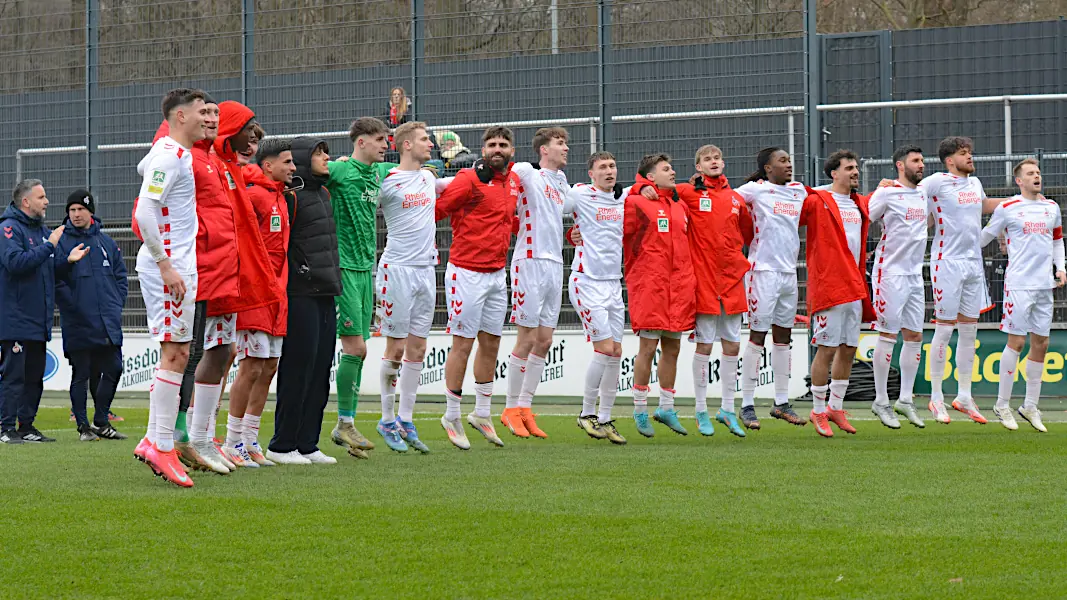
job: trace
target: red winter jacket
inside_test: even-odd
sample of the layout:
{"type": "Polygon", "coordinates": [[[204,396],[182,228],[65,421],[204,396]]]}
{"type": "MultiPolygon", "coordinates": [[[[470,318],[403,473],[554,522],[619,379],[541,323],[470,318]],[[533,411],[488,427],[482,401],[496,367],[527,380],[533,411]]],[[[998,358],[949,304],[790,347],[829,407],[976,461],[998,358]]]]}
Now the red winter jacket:
{"type": "Polygon", "coordinates": [[[473,168],[462,169],[435,202],[435,218],[439,220],[449,217],[453,235],[448,257],[448,262],[458,267],[479,272],[494,272],[506,266],[508,248],[514,230],[516,202],[519,192],[519,177],[512,173],[510,164],[505,174],[494,171],[493,181],[484,185],[478,178],[473,168]]]}
{"type": "Polygon", "coordinates": [[[858,263],[854,258],[849,248],[839,208],[830,191],[809,189],[800,216],[800,226],[807,226],[806,259],[808,278],[806,305],[809,316],[832,307],[862,299],[862,321],[867,322],[874,321],[875,315],[869,297],[870,288],[866,271],[866,242],[870,220],[868,204],[869,197],[853,193],[851,197],[859,209],[862,220],[861,230],[862,252],[858,263]]]}
{"type": "MultiPolygon", "coordinates": [[[[213,145],[215,159],[213,163],[221,171],[220,176],[226,187],[226,196],[230,217],[236,236],[235,244],[216,243],[215,226],[208,213],[203,213],[204,222],[209,225],[207,255],[201,255],[198,243],[198,269],[207,264],[209,277],[218,277],[222,272],[231,273],[237,284],[237,292],[221,297],[204,298],[208,300],[207,316],[218,316],[245,311],[278,303],[285,294],[285,287],[279,287],[266,251],[256,215],[245,194],[246,186],[238,159],[229,142],[254,116],[251,110],[236,101],[225,101],[219,104],[220,118],[218,135],[213,145]],[[216,268],[219,263],[230,263],[234,267],[216,268]]],[[[211,215],[218,214],[219,221],[225,221],[225,210],[219,206],[211,215]]],[[[202,289],[205,276],[201,271],[198,283],[202,289]]]]}
{"type": "Polygon", "coordinates": [[[632,329],[636,332],[643,330],[659,330],[681,332],[692,330],[695,326],[696,308],[696,284],[687,235],[688,221],[688,210],[683,202],[676,200],[674,190],[659,190],[647,179],[639,175],[625,202],[624,215],[624,265],[632,329]],[[658,200],[649,200],[639,193],[644,186],[652,186],[659,194],[658,200]]]}
{"type": "MultiPolygon", "coordinates": [[[[259,228],[278,285],[282,290],[287,287],[288,267],[287,255],[290,227],[288,200],[283,192],[285,184],[269,179],[257,165],[247,165],[241,170],[247,184],[246,196],[253,208],[258,220],[259,228]]],[[[287,333],[288,297],[283,295],[279,303],[238,313],[237,330],[259,331],[283,338],[287,333]]]]}
{"type": "Polygon", "coordinates": [[[720,301],[727,315],[746,313],[747,309],[744,276],[751,267],[742,249],[753,239],[753,221],[743,199],[732,190],[725,175],[713,178],[703,176],[703,190],[698,190],[691,184],[678,184],[677,189],[679,197],[689,208],[690,227],[688,236],[696,280],[697,314],[720,315],[720,301]]]}

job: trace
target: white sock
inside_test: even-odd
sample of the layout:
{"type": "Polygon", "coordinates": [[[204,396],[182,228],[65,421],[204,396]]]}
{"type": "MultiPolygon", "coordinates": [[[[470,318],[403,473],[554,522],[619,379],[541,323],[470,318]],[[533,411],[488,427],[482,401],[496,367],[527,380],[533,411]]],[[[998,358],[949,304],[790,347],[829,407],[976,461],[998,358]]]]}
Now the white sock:
{"type": "Polygon", "coordinates": [[[446,420],[452,420],[460,418],[461,414],[461,410],[462,396],[446,388],[445,394],[446,404],[446,409],[444,416],[446,420]]]}
{"type": "Polygon", "coordinates": [[[1038,404],[1041,390],[1044,367],[1044,362],[1038,362],[1028,358],[1026,365],[1026,392],[1024,406],[1030,409],[1036,409],[1038,404]]]}
{"type": "Polygon", "coordinates": [[[352,416],[345,416],[339,415],[338,419],[340,423],[348,424],[350,423],[354,423],[354,417],[352,416]]]}
{"type": "Polygon", "coordinates": [[[211,413],[208,430],[209,434],[209,439],[214,439],[217,430],[216,425],[219,412],[221,408],[221,399],[223,392],[223,385],[226,375],[223,380],[220,380],[219,389],[214,409],[211,413]]]}
{"type": "Polygon", "coordinates": [[[648,386],[641,386],[635,385],[632,391],[634,407],[636,413],[647,413],[647,398],[649,391],[648,386]]]}
{"type": "Polygon", "coordinates": [[[617,396],[618,386],[618,380],[621,368],[621,357],[609,357],[599,388],[599,393],[600,401],[598,413],[598,421],[603,422],[612,420],[612,410],[617,396]]]}
{"type": "Polygon", "coordinates": [[[749,341],[745,348],[741,363],[742,397],[742,407],[754,406],[754,394],[758,383],[759,371],[759,364],[762,359],[764,348],[749,341]]]}
{"type": "Polygon", "coordinates": [[[675,390],[668,388],[661,388],[659,394],[658,407],[667,410],[671,410],[674,408],[675,390]]]}
{"type": "Polygon", "coordinates": [[[230,415],[227,416],[227,426],[226,445],[232,447],[233,447],[242,442],[243,428],[243,418],[230,415]]]}
{"type": "Polygon", "coordinates": [[[173,450],[173,434],[178,410],[180,389],[184,374],[167,371],[157,370],[150,394],[150,413],[155,413],[155,420],[154,442],[159,450],[165,452],[173,450]]]}
{"type": "Polygon", "coordinates": [[[476,394],[475,415],[481,418],[489,418],[491,415],[491,408],[494,383],[491,379],[489,382],[481,383],[475,383],[474,389],[476,394]]]}
{"type": "Polygon", "coordinates": [[[386,423],[392,423],[395,419],[394,407],[397,384],[397,374],[399,373],[400,365],[399,361],[394,361],[383,359],[380,368],[380,382],[382,414],[382,421],[386,423]]]}
{"type": "Polygon", "coordinates": [[[193,419],[189,425],[189,433],[191,441],[195,443],[205,443],[211,440],[213,432],[209,431],[211,418],[221,393],[221,385],[195,382],[194,387],[193,405],[191,410],[193,419]]]}
{"type": "Polygon", "coordinates": [[[528,359],[519,358],[512,353],[509,358],[509,365],[507,379],[507,391],[505,409],[518,407],[518,398],[521,392],[526,370],[528,359]]]}
{"type": "Polygon", "coordinates": [[[424,361],[415,362],[405,360],[400,370],[397,387],[399,391],[399,416],[402,421],[411,423],[413,419],[413,413],[422,371],[424,367],[424,361]]]}
{"type": "Polygon", "coordinates": [[[819,386],[812,385],[810,388],[813,396],[813,412],[817,414],[822,414],[826,412],[826,398],[828,390],[828,386],[825,385],[819,386]]]}
{"type": "Polygon", "coordinates": [[[1005,408],[1010,407],[1010,400],[1019,360],[1019,353],[1015,350],[1005,345],[1000,361],[999,372],[998,396],[996,404],[998,408],[1005,408]]]}
{"type": "Polygon", "coordinates": [[[931,401],[937,404],[942,404],[944,399],[942,384],[947,359],[948,345],[955,325],[938,323],[935,327],[935,331],[932,339],[928,358],[931,386],[931,401]]]}
{"type": "Polygon", "coordinates": [[[155,377],[158,377],[158,366],[154,375],[153,382],[150,386],[150,398],[148,421],[145,439],[154,444],[157,439],[157,429],[156,424],[157,414],[157,410],[154,405],[153,394],[155,390],[155,377]]]}
{"type": "Polygon", "coordinates": [[[722,355],[720,363],[720,368],[719,372],[721,384],[721,409],[732,413],[736,412],[735,402],[736,386],[738,375],[738,368],[739,356],[722,355]]]}
{"type": "Polygon", "coordinates": [[[709,379],[709,366],[710,356],[698,353],[694,353],[692,365],[692,372],[694,385],[695,399],[695,408],[696,412],[707,412],[707,391],[709,379]]]}
{"type": "Polygon", "coordinates": [[[527,359],[526,370],[524,376],[520,393],[518,399],[518,406],[521,408],[530,408],[532,405],[532,399],[540,382],[545,366],[547,360],[543,357],[530,353],[527,359]]]}
{"type": "Polygon", "coordinates": [[[958,396],[968,399],[972,399],[972,380],[976,351],[977,323],[961,323],[957,324],[958,336],[956,351],[956,363],[958,371],[958,396]]]}
{"type": "Polygon", "coordinates": [[[246,412],[243,418],[242,429],[242,441],[247,446],[258,443],[258,437],[260,426],[261,416],[257,415],[253,415],[246,412]]]}
{"type": "Polygon", "coordinates": [[[788,396],[789,382],[791,366],[791,354],[789,344],[780,344],[774,343],[772,351],[772,370],[774,378],[775,405],[782,405],[787,404],[789,400],[788,396]]]}
{"type": "Polygon", "coordinates": [[[876,396],[874,403],[881,406],[889,406],[888,385],[888,381],[892,356],[895,345],[895,339],[888,339],[879,335],[877,340],[872,359],[872,363],[876,396]]]}
{"type": "Polygon", "coordinates": [[[592,360],[588,365],[584,383],[583,404],[581,415],[584,417],[596,414],[597,404],[597,399],[599,392],[600,384],[602,380],[609,361],[611,357],[605,354],[595,351],[592,360]]]}
{"type": "Polygon", "coordinates": [[[843,403],[847,390],[849,384],[849,380],[831,380],[829,388],[830,395],[829,393],[828,403],[831,409],[838,411],[843,410],[843,403]]]}
{"type": "Polygon", "coordinates": [[[901,383],[899,401],[913,404],[914,382],[921,362],[922,342],[920,341],[913,342],[905,341],[899,358],[901,375],[901,383]]]}

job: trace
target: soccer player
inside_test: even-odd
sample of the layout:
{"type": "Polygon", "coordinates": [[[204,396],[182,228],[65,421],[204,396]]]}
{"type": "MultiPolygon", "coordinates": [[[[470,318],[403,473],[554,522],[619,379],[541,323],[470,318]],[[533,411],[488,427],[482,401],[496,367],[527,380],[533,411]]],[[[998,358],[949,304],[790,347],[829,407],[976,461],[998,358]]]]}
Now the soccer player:
{"type": "Polygon", "coordinates": [[[867,199],[855,192],[859,180],[858,157],[849,150],[837,150],[829,156],[824,165],[824,173],[833,181],[830,190],[810,190],[802,209],[799,224],[807,226],[806,260],[809,280],[807,303],[813,322],[812,344],[818,346],[811,364],[811,388],[813,399],[811,418],[818,434],[825,437],[833,437],[829,421],[852,435],[857,431],[849,422],[843,404],[858,343],[861,323],[873,320],[874,314],[868,297],[866,275],[866,242],[869,224],[867,199]]]}
{"type": "Polygon", "coordinates": [[[987,197],[979,179],[973,175],[975,169],[972,156],[973,142],[967,137],[949,137],[939,143],[939,158],[949,172],[929,175],[920,183],[928,202],[928,213],[934,220],[935,231],[930,253],[930,271],[935,307],[935,331],[931,344],[929,363],[931,386],[929,409],[938,423],[949,423],[951,419],[945,407],[942,386],[947,357],[947,349],[954,327],[959,330],[955,355],[957,364],[958,394],[951,406],[981,424],[987,420],[979,413],[971,396],[972,373],[976,350],[977,322],[981,312],[990,306],[979,242],[982,214],[992,212],[1001,201],[987,197]]]}
{"type": "Polygon", "coordinates": [[[927,204],[924,192],[918,186],[924,175],[924,162],[921,147],[905,144],[897,149],[893,157],[898,177],[887,187],[879,187],[869,200],[870,221],[882,221],[882,234],[875,252],[872,286],[876,317],[875,328],[879,333],[872,361],[874,373],[876,395],[872,410],[886,427],[898,430],[900,423],[893,411],[904,416],[916,427],[922,428],[926,425],[916,412],[913,400],[914,381],[921,361],[923,324],[925,309],[925,286],[922,271],[927,235],[927,204]],[[899,398],[891,410],[887,391],[890,365],[898,334],[903,336],[903,347],[900,355],[901,383],[899,398]]]}
{"type": "Polygon", "coordinates": [[[503,127],[489,127],[483,134],[482,158],[472,169],[462,169],[435,201],[435,219],[449,218],[453,235],[445,277],[445,288],[449,311],[448,333],[452,334],[453,344],[445,364],[446,410],[440,421],[452,443],[460,449],[471,448],[461,422],[462,387],[468,362],[476,338],[479,342],[474,365],[475,410],[467,416],[467,422],[491,443],[502,446],[491,420],[491,407],[496,363],[507,307],[507,254],[514,227],[516,201],[519,195],[519,178],[510,170],[514,151],[513,131],[503,127]]]}
{"type": "Polygon", "coordinates": [[[169,125],[169,134],[159,139],[138,166],[138,172],[143,178],[135,214],[143,240],[137,259],[137,269],[151,334],[161,345],[159,365],[151,388],[147,434],[134,451],[135,456],[147,463],[157,476],[182,487],[192,487],[193,483],[174,452],[173,434],[178,405],[178,395],[192,337],[193,306],[197,289],[196,250],[197,214],[191,147],[206,136],[205,121],[209,118],[204,91],[181,88],[167,92],[162,103],[162,112],[169,125]]]}
{"type": "Polygon", "coordinates": [[[516,436],[546,438],[547,434],[538,426],[531,409],[532,400],[542,376],[562,302],[563,261],[562,256],[563,233],[562,215],[570,209],[564,207],[570,188],[563,170],[567,163],[568,151],[568,135],[565,129],[554,127],[538,129],[533,137],[533,149],[539,160],[539,169],[528,163],[516,163],[512,170],[520,179],[520,198],[518,207],[519,231],[511,266],[512,306],[511,320],[518,328],[517,340],[509,359],[506,405],[500,421],[516,436]]]}
{"type": "Polygon", "coordinates": [[[422,168],[431,156],[432,145],[425,122],[408,122],[397,128],[393,136],[402,161],[382,182],[380,201],[386,221],[387,243],[378,265],[375,287],[378,293],[382,333],[388,338],[380,370],[382,417],[376,428],[390,449],[405,453],[410,446],[423,453],[430,451],[420,439],[413,422],[413,413],[422,370],[427,338],[433,321],[436,292],[435,266],[438,262],[434,209],[436,193],[434,175],[422,168]],[[398,410],[393,413],[397,390],[400,396],[398,410]]]}
{"type": "Polygon", "coordinates": [[[675,172],[666,153],[644,156],[640,162],[635,184],[625,202],[623,245],[626,279],[632,328],[641,340],[635,361],[633,394],[635,423],[640,434],[646,437],[655,435],[646,411],[652,363],[658,347],[661,351],[658,362],[659,405],[652,418],[679,434],[687,435],[674,408],[674,387],[681,336],[695,327],[696,311],[696,284],[687,236],[688,210],[678,199],[675,187],[675,172]],[[640,194],[646,186],[657,191],[657,200],[651,200],[640,194]]]}
{"type": "Polygon", "coordinates": [[[792,163],[788,152],[772,147],[761,150],[757,156],[757,171],[737,190],[753,217],[754,235],[749,248],[748,259],[751,266],[746,281],[750,335],[741,362],[742,392],[741,422],[749,429],[760,429],[754,407],[754,398],[767,332],[771,332],[773,347],[771,358],[775,395],[771,416],[799,426],[805,425],[807,421],[793,410],[788,397],[791,357],[790,352],[791,330],[795,321],[798,298],[797,263],[800,241],[798,228],[802,206],[807,195],[803,184],[792,181],[792,163]]]}
{"type": "MultiPolygon", "coordinates": [[[[222,451],[233,461],[240,461],[249,467],[274,465],[265,455],[258,442],[258,432],[270,385],[276,373],[287,328],[288,310],[287,296],[280,303],[239,313],[237,319],[237,352],[238,372],[230,392],[226,444],[222,451]]],[[[262,235],[279,287],[286,288],[288,280],[288,263],[287,258],[290,224],[290,214],[285,190],[296,170],[289,141],[274,139],[259,143],[257,163],[244,166],[243,173],[248,186],[246,194],[256,213],[262,235]]]]}
{"type": "Polygon", "coordinates": [[[618,389],[618,380],[621,368],[622,344],[625,321],[625,306],[622,294],[621,277],[625,199],[622,195],[622,186],[617,183],[617,168],[614,156],[607,152],[596,152],[589,157],[587,164],[591,184],[579,183],[569,192],[576,229],[582,234],[581,246],[577,246],[572,264],[569,291],[571,303],[579,313],[586,336],[593,344],[595,353],[586,373],[582,408],[577,423],[590,437],[609,440],[615,444],[625,444],[626,440],[615,428],[612,412],[618,389]],[[596,403],[599,394],[599,409],[596,403]]]}
{"type": "Polygon", "coordinates": [[[342,354],[337,367],[338,422],[330,434],[334,443],[347,447],[350,454],[362,458],[367,450],[374,449],[374,444],[354,427],[364,362],[366,358],[366,339],[370,337],[370,327],[374,312],[374,284],[372,274],[377,257],[376,252],[377,229],[376,218],[381,182],[397,164],[383,162],[389,144],[387,127],[381,120],[369,116],[354,120],[349,131],[354,148],[350,160],[332,161],[328,164],[330,173],[326,186],[330,193],[337,227],[343,291],[338,300],[337,334],[341,340],[342,354]]]}
{"type": "Polygon", "coordinates": [[[1014,174],[1020,193],[995,209],[989,222],[981,233],[980,243],[984,246],[1001,234],[1006,234],[1006,244],[1009,260],[1005,276],[1005,289],[1001,330],[1009,335],[1000,362],[1000,383],[994,412],[1008,430],[1018,429],[1009,404],[1020,356],[1029,333],[1030,348],[1025,366],[1026,389],[1024,402],[1017,410],[1037,431],[1046,432],[1038,405],[1053,312],[1053,289],[1067,285],[1061,211],[1057,203],[1046,199],[1040,195],[1042,185],[1040,169],[1036,159],[1026,159],[1014,167],[1014,174]]]}
{"type": "Polygon", "coordinates": [[[694,184],[677,185],[678,197],[688,206],[690,223],[688,234],[697,285],[697,314],[694,334],[690,338],[697,343],[692,365],[696,400],[696,421],[701,435],[714,435],[714,429],[706,407],[710,357],[715,341],[722,344],[722,357],[719,367],[721,386],[721,405],[715,416],[716,420],[726,425],[731,433],[740,437],[747,435],[738,422],[734,400],[740,349],[740,333],[743,315],[748,308],[743,279],[751,267],[742,249],[754,239],[752,218],[742,197],[732,190],[724,173],[725,163],[720,149],[712,144],[699,148],[694,158],[697,172],[694,184]]]}

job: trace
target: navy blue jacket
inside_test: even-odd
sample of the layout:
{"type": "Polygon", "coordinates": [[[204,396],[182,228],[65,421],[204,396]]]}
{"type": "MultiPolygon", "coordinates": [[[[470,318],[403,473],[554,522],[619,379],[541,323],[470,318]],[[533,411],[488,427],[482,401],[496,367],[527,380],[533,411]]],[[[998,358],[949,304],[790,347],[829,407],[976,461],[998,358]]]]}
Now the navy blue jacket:
{"type": "Polygon", "coordinates": [[[55,255],[65,257],[81,243],[90,250],[80,262],[69,265],[69,269],[57,269],[56,302],[60,311],[64,354],[68,356],[73,352],[108,345],[122,346],[122,314],[128,291],[127,270],[120,251],[113,239],[101,231],[101,222],[95,218],[86,230],[77,229],[68,218],[55,255]]]}
{"type": "MultiPolygon", "coordinates": [[[[51,232],[41,220],[30,217],[12,203],[0,219],[0,340],[31,341],[47,341],[51,339],[54,311],[55,262],[54,258],[55,248],[47,239],[51,232]]],[[[66,264],[65,255],[62,262],[66,264]]]]}

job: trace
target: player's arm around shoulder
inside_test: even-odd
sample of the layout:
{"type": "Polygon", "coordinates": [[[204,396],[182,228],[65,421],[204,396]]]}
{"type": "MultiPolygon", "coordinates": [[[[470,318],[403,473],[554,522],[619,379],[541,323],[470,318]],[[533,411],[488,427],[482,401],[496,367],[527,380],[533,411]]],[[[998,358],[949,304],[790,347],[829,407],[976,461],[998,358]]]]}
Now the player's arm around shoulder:
{"type": "Polygon", "coordinates": [[[1005,213],[1007,209],[1003,205],[999,205],[994,208],[992,216],[986,226],[982,229],[979,242],[981,247],[985,246],[1004,232],[1006,224],[1005,213]]]}

